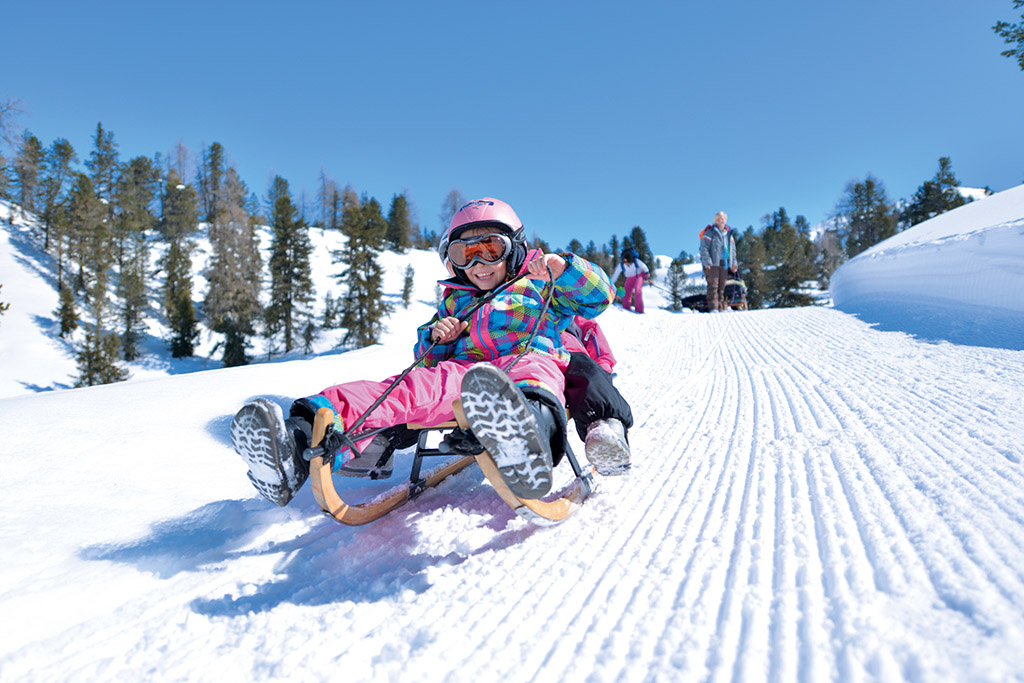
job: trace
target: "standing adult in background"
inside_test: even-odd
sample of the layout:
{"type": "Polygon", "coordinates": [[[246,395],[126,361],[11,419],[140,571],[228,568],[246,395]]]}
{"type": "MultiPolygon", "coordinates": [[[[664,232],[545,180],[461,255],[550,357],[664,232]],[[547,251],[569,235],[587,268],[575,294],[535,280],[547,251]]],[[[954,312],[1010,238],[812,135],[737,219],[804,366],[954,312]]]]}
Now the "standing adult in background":
{"type": "Polygon", "coordinates": [[[711,312],[726,310],[724,291],[729,273],[736,277],[738,270],[735,242],[731,227],[727,225],[727,214],[721,211],[715,214],[712,225],[708,225],[700,234],[700,250],[703,272],[707,285],[707,310],[711,312]]]}
{"type": "Polygon", "coordinates": [[[649,268],[638,257],[637,252],[631,248],[623,250],[621,261],[616,267],[611,277],[611,281],[615,283],[620,273],[625,275],[623,302],[624,310],[630,311],[632,303],[635,298],[635,309],[637,313],[644,313],[644,307],[642,289],[644,279],[650,277],[649,268]]]}

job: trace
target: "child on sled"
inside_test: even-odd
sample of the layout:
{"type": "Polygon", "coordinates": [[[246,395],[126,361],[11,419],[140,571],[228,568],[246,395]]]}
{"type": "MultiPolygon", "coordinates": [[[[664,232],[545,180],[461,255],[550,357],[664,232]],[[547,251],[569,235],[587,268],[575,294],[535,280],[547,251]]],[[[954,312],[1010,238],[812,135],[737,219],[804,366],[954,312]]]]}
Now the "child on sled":
{"type": "MultiPolygon", "coordinates": [[[[552,488],[552,469],[563,452],[565,421],[565,372],[571,358],[560,337],[577,315],[591,319],[607,308],[614,296],[610,280],[600,268],[574,254],[556,255],[526,248],[524,226],[508,203],[486,197],[466,204],[454,216],[439,249],[451,263],[454,276],[444,282],[446,286],[437,314],[418,330],[417,356],[423,356],[422,364],[412,369],[364,420],[365,430],[412,423],[436,424],[453,419],[452,401],[460,398],[472,432],[492,456],[511,491],[521,498],[541,498],[552,488]],[[501,290],[462,322],[458,321],[485,293],[501,290]]],[[[319,408],[331,408],[337,432],[354,423],[392,385],[393,378],[382,382],[353,381],[324,389],[320,394],[295,401],[286,420],[277,403],[257,398],[243,406],[231,423],[233,447],[248,464],[250,481],[263,496],[279,505],[287,504],[308,477],[308,464],[301,455],[309,443],[313,418],[319,408]]],[[[333,461],[342,469],[354,455],[344,449],[333,461]]]]}

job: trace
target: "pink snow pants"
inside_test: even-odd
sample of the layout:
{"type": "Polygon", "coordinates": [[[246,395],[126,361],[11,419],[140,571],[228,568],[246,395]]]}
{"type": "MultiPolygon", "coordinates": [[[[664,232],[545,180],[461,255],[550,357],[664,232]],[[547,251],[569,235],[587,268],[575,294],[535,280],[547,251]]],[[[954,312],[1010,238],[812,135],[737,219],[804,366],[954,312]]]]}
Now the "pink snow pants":
{"type": "MultiPolygon", "coordinates": [[[[460,398],[462,378],[474,362],[456,359],[441,362],[434,367],[415,367],[369,416],[360,429],[375,429],[401,424],[411,423],[430,426],[454,419],[452,402],[460,398]]],[[[397,375],[380,382],[361,380],[344,383],[324,389],[320,394],[328,399],[346,426],[353,424],[392,383],[397,375]]],[[[550,391],[564,404],[564,369],[554,357],[529,352],[509,371],[509,375],[520,387],[541,386],[550,391]]],[[[515,354],[496,359],[492,364],[504,369],[514,360],[515,354]]]]}
{"type": "Polygon", "coordinates": [[[637,313],[644,313],[644,306],[642,293],[642,289],[644,278],[639,274],[635,276],[626,278],[624,285],[623,308],[628,311],[631,307],[635,295],[635,308],[637,313]]]}

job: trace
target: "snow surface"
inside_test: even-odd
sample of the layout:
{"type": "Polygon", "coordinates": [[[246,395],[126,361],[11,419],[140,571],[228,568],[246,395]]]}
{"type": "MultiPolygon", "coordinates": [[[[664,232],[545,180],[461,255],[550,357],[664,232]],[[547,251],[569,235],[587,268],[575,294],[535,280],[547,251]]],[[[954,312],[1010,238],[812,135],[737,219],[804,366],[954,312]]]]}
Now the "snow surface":
{"type": "Polygon", "coordinates": [[[1020,286],[1024,276],[1024,185],[979,200],[911,228],[863,252],[842,267],[831,280],[831,292],[836,306],[888,329],[908,331],[924,338],[1024,350],[1024,292],[1020,286]]]}
{"type": "MultiPolygon", "coordinates": [[[[872,272],[889,278],[885,244],[837,272],[836,307],[701,314],[663,311],[658,288],[646,288],[647,314],[609,310],[600,320],[620,362],[616,383],[634,406],[633,469],[629,477],[601,479],[599,490],[577,514],[561,525],[540,529],[515,516],[472,466],[386,517],[365,527],[346,528],[320,514],[307,486],[286,509],[258,499],[229,443],[228,422],[245,399],[264,394],[281,404],[340,380],[387,377],[411,362],[412,329],[432,308],[439,263],[427,251],[389,256],[389,292],[399,293],[405,262],[417,264],[416,303],[396,312],[383,345],[225,370],[202,358],[179,364],[157,354],[133,366],[132,382],[64,391],[75,371],[69,348],[51,336],[56,301],[46,260],[26,242],[23,227],[3,224],[0,233],[0,299],[11,303],[0,330],[0,681],[269,681],[556,681],[827,680],[1024,681],[1024,391],[1024,350],[964,327],[958,342],[872,320],[872,307],[850,314],[872,272]]],[[[942,312],[970,323],[982,280],[929,266],[931,258],[958,263],[966,253],[1012,288],[1006,310],[1019,312],[1024,286],[1018,187],[943,216],[941,236],[927,223],[897,237],[903,273],[943,294],[942,312]],[[1017,241],[988,238],[993,231],[1015,229],[1017,241]]],[[[338,491],[351,497],[376,495],[381,483],[342,480],[338,491]]],[[[903,308],[913,323],[914,301],[893,297],[903,308]]]]}

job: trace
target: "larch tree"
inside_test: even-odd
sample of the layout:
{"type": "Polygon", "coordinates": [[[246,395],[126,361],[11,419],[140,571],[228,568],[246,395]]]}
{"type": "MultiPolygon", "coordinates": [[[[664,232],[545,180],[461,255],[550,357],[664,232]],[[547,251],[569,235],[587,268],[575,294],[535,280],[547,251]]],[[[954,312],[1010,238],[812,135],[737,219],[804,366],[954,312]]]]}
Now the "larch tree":
{"type": "Polygon", "coordinates": [[[45,153],[43,146],[37,137],[27,131],[23,134],[21,143],[14,161],[14,171],[15,185],[17,189],[17,200],[20,206],[22,218],[26,218],[29,212],[35,212],[35,201],[40,174],[43,168],[45,153]]]}
{"type": "Polygon", "coordinates": [[[234,168],[229,167],[224,178],[223,189],[215,213],[216,217],[209,227],[211,259],[204,273],[208,286],[203,308],[210,329],[224,335],[223,348],[223,363],[225,367],[239,366],[249,363],[248,351],[262,310],[260,303],[262,262],[259,249],[259,242],[255,227],[246,208],[247,191],[234,168]]]}
{"type": "Polygon", "coordinates": [[[447,194],[441,204],[441,209],[439,214],[440,230],[441,235],[447,234],[446,233],[452,218],[459,209],[467,203],[467,200],[460,190],[453,188],[447,194]]]}
{"type": "Polygon", "coordinates": [[[10,160],[5,154],[5,148],[13,153],[17,143],[15,141],[16,137],[15,132],[18,128],[15,123],[17,116],[22,112],[20,100],[9,98],[0,103],[0,199],[10,199],[9,175],[11,168],[10,160]]]}
{"type": "Polygon", "coordinates": [[[74,174],[72,166],[77,162],[77,155],[71,143],[63,138],[57,138],[46,151],[45,164],[45,174],[40,184],[41,216],[44,226],[44,250],[50,251],[51,232],[58,214],[67,198],[67,193],[74,174]]]}

